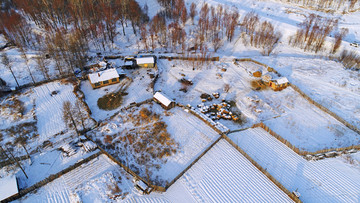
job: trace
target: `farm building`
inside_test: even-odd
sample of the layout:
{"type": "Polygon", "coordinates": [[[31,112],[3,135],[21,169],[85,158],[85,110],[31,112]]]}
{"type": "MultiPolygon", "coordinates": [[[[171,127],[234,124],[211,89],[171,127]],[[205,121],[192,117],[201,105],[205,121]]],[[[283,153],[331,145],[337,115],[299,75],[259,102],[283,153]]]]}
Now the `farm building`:
{"type": "Polygon", "coordinates": [[[113,84],[121,82],[120,81],[120,76],[116,69],[112,68],[114,69],[109,69],[102,71],[94,73],[88,75],[89,80],[91,85],[94,89],[113,84]]]}
{"type": "Polygon", "coordinates": [[[6,199],[15,195],[19,193],[18,188],[17,180],[15,175],[11,176],[9,176],[1,178],[0,179],[0,200],[1,202],[6,199]]]}
{"type": "Polygon", "coordinates": [[[286,88],[289,84],[289,82],[287,78],[285,77],[281,77],[283,78],[280,78],[269,81],[269,85],[273,90],[278,91],[279,91],[286,88]]]}
{"type": "Polygon", "coordinates": [[[175,102],[170,99],[168,99],[168,97],[163,94],[159,92],[156,92],[153,97],[156,102],[160,104],[163,108],[168,110],[174,107],[175,107],[175,102]]]}
{"type": "Polygon", "coordinates": [[[136,58],[136,62],[137,66],[141,67],[150,68],[156,67],[155,58],[152,56],[149,56],[145,57],[140,57],[136,58]]]}
{"type": "Polygon", "coordinates": [[[132,56],[128,56],[124,57],[124,63],[123,67],[126,68],[135,68],[135,61],[136,61],[134,57],[132,56]]]}

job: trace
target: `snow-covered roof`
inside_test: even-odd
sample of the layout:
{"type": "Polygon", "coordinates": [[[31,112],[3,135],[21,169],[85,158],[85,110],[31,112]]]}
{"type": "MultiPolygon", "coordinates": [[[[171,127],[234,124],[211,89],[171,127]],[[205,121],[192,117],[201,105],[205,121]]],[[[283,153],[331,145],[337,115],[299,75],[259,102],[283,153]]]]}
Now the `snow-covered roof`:
{"type": "Polygon", "coordinates": [[[174,102],[173,101],[167,98],[168,97],[163,94],[159,92],[157,92],[154,94],[154,98],[160,102],[167,107],[172,103],[170,102],[174,102]]]}
{"type": "Polygon", "coordinates": [[[1,201],[18,193],[18,190],[16,177],[14,174],[13,176],[9,176],[1,178],[0,179],[0,201],[1,201]]]}
{"type": "Polygon", "coordinates": [[[133,61],[125,61],[124,65],[129,66],[133,65],[133,61]]]}
{"type": "Polygon", "coordinates": [[[280,78],[276,79],[276,81],[279,85],[284,84],[289,82],[287,78],[285,77],[280,78]]]}
{"type": "Polygon", "coordinates": [[[103,71],[102,71],[90,74],[89,73],[89,78],[90,82],[94,84],[95,83],[102,81],[104,81],[119,77],[119,75],[116,69],[108,69],[103,71]]]}
{"type": "Polygon", "coordinates": [[[106,67],[107,63],[103,61],[102,61],[98,63],[100,67],[106,67]]]}
{"type": "Polygon", "coordinates": [[[141,64],[150,64],[152,63],[153,65],[154,61],[154,57],[143,57],[139,58],[136,58],[136,62],[138,65],[141,64]]]}
{"type": "Polygon", "coordinates": [[[139,180],[136,184],[143,190],[146,190],[148,187],[143,181],[139,180]]]}

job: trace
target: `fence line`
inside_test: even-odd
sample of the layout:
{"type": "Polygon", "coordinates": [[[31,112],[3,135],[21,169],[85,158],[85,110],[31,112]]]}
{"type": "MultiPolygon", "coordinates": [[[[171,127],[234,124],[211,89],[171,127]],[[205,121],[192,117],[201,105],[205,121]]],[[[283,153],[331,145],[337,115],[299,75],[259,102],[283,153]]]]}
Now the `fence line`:
{"type": "Polygon", "coordinates": [[[195,164],[215,145],[222,139],[222,136],[218,136],[220,137],[216,139],[215,142],[214,142],[198,156],[194,161],[179,174],[169,183],[165,186],[166,190],[172,185],[186,172],[195,164]]]}
{"type": "Polygon", "coordinates": [[[291,83],[291,87],[297,92],[305,99],[309,102],[317,107],[323,111],[330,115],[343,124],[350,129],[356,132],[360,135],[360,129],[359,129],[353,125],[346,121],[342,118],[319,103],[315,101],[302,91],[295,85],[291,83]]]}
{"type": "Polygon", "coordinates": [[[174,60],[181,60],[198,61],[219,61],[219,57],[191,57],[175,56],[160,56],[157,58],[161,59],[174,60]]]}
{"type": "Polygon", "coordinates": [[[360,150],[360,145],[354,145],[346,147],[338,148],[334,148],[319,150],[314,152],[304,151],[306,150],[301,150],[293,145],[287,140],[282,137],[273,131],[267,126],[264,123],[260,122],[262,123],[255,124],[251,127],[254,128],[259,127],[264,129],[266,131],[271,135],[284,144],[291,149],[296,153],[301,156],[310,155],[316,155],[325,153],[330,152],[341,152],[353,149],[360,150]]]}
{"type": "Polygon", "coordinates": [[[20,190],[18,194],[14,195],[3,200],[0,202],[8,202],[13,201],[22,197],[31,192],[36,190],[41,187],[56,179],[69,172],[80,166],[85,163],[86,163],[102,154],[101,151],[98,152],[80,161],[61,171],[55,174],[53,174],[48,177],[44,179],[25,189],[21,190],[20,190]]]}
{"type": "Polygon", "coordinates": [[[227,136],[223,136],[224,139],[228,142],[237,150],[246,158],[259,170],[268,178],[278,187],[285,193],[294,201],[298,203],[299,202],[301,202],[301,200],[295,195],[286,188],[277,180],[265,169],[253,159],[243,150],[229,138],[227,136]]]}

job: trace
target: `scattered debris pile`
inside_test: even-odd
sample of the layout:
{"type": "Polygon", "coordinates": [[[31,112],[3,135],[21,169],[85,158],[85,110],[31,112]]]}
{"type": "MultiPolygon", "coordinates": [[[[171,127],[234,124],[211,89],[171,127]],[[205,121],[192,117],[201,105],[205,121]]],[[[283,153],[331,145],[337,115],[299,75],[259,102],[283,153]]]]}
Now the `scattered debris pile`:
{"type": "Polygon", "coordinates": [[[203,103],[199,104],[197,107],[199,108],[200,112],[205,114],[207,116],[213,120],[225,119],[226,120],[232,120],[236,121],[240,119],[230,111],[231,105],[224,101],[222,102],[218,104],[215,103],[211,105],[206,105],[203,103]]]}

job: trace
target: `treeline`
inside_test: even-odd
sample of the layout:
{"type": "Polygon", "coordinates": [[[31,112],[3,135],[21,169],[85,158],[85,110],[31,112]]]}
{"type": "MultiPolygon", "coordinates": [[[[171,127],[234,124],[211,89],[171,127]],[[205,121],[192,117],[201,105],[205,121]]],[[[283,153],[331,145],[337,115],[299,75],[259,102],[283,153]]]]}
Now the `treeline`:
{"type": "MultiPolygon", "coordinates": [[[[313,51],[316,53],[322,49],[325,42],[326,37],[337,27],[338,21],[331,18],[323,18],[313,14],[309,14],[303,22],[299,24],[299,28],[296,33],[295,36],[291,37],[289,43],[294,46],[300,47],[306,51],[313,51]]],[[[343,35],[338,35],[338,38],[341,42],[343,35]]],[[[336,49],[341,45],[339,44],[332,49],[336,49]]]]}
{"type": "Polygon", "coordinates": [[[338,51],[341,45],[343,39],[348,33],[348,29],[344,28],[340,29],[337,28],[338,22],[334,19],[321,17],[314,14],[310,14],[303,22],[299,24],[299,28],[294,36],[291,36],[289,40],[289,44],[295,47],[299,47],[305,51],[311,51],[317,53],[320,51],[329,52],[332,58],[336,58],[343,64],[345,68],[352,69],[360,69],[360,57],[357,53],[353,51],[349,51],[345,49],[341,51],[340,55],[335,55],[338,51]],[[326,44],[326,38],[330,36],[334,39],[332,43],[327,42],[328,47],[326,44]]]}
{"type": "Polygon", "coordinates": [[[270,22],[266,21],[261,21],[258,15],[253,12],[250,12],[246,14],[246,15],[243,19],[241,25],[242,30],[246,34],[242,34],[243,41],[246,46],[249,43],[253,46],[261,49],[262,54],[268,56],[274,49],[279,41],[281,37],[281,36],[280,32],[276,31],[274,27],[270,22]]]}
{"type": "Polygon", "coordinates": [[[292,3],[296,4],[309,8],[322,11],[334,12],[338,10],[343,12],[354,11],[359,8],[360,1],[358,0],[280,0],[280,1],[288,3],[292,3]]]}
{"type": "MultiPolygon", "coordinates": [[[[19,48],[27,66],[28,60],[25,49],[30,48],[40,51],[40,56],[36,60],[38,70],[42,72],[45,79],[50,79],[49,70],[48,66],[50,62],[48,58],[54,59],[56,69],[60,76],[74,73],[76,68],[83,69],[87,60],[87,55],[89,47],[93,47],[97,50],[104,50],[111,49],[117,35],[121,34],[117,29],[117,25],[122,25],[122,34],[126,35],[125,27],[130,22],[136,36],[138,28],[142,22],[148,21],[148,18],[135,0],[101,0],[103,1],[91,0],[84,1],[78,0],[28,0],[24,1],[20,0],[8,0],[2,6],[0,13],[0,34],[2,34],[19,48]]],[[[28,67],[33,82],[36,82],[28,67]]]]}

